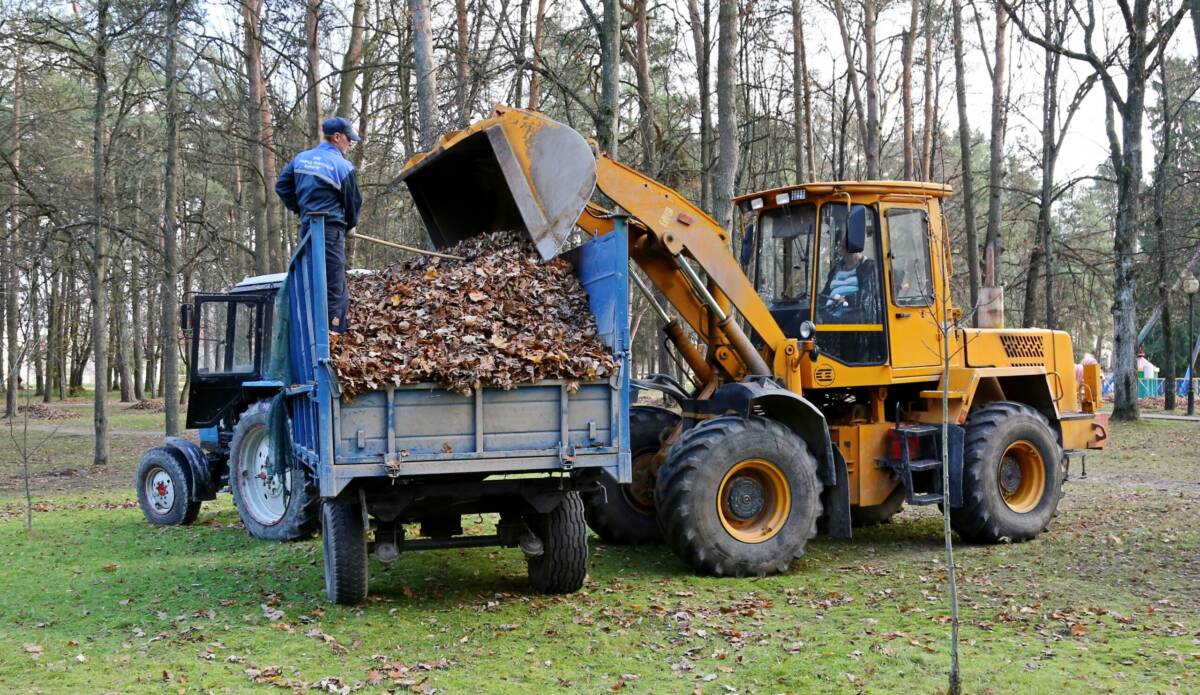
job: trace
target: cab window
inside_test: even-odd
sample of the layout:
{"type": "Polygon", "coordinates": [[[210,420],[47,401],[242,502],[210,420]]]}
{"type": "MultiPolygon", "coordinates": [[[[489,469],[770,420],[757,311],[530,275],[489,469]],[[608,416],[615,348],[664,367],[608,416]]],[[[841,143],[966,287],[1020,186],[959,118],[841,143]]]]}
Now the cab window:
{"type": "Polygon", "coordinates": [[[866,231],[863,252],[851,253],[846,248],[845,242],[849,210],[847,205],[831,202],[821,206],[820,252],[818,278],[820,290],[817,299],[817,323],[838,324],[881,324],[882,304],[879,288],[879,277],[877,220],[873,208],[856,204],[854,208],[866,208],[866,231]]]}
{"type": "Polygon", "coordinates": [[[206,301],[199,304],[199,319],[196,326],[196,372],[201,375],[216,374],[236,374],[253,373],[255,369],[255,356],[257,347],[257,304],[237,301],[206,301]]]}
{"type": "Polygon", "coordinates": [[[898,306],[917,307],[931,306],[933,293],[928,227],[925,211],[921,209],[891,208],[886,214],[891,272],[891,288],[893,303],[898,306]]]}
{"type": "Polygon", "coordinates": [[[761,294],[769,300],[778,303],[807,302],[811,282],[810,265],[813,234],[816,223],[816,208],[811,204],[802,204],[773,209],[761,215],[759,232],[763,246],[759,267],[760,281],[759,286],[761,294]]]}

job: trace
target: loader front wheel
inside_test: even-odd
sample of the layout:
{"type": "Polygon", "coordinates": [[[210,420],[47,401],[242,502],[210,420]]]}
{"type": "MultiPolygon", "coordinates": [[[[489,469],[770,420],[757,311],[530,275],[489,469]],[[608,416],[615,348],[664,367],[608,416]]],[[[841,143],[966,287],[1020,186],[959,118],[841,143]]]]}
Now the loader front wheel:
{"type": "Polygon", "coordinates": [[[629,484],[619,484],[607,476],[601,475],[598,480],[601,489],[584,497],[585,511],[588,525],[606,543],[617,545],[635,545],[660,543],[662,538],[655,515],[654,497],[658,468],[662,458],[660,451],[664,434],[679,423],[680,417],[671,411],[655,407],[638,406],[630,409],[630,446],[634,481],[629,484]]]}
{"type": "Polygon", "coordinates": [[[368,592],[368,548],[361,505],[356,503],[345,504],[326,499],[321,505],[321,522],[324,552],[324,570],[326,595],[331,602],[343,605],[355,605],[365,600],[368,592]]]}
{"type": "Polygon", "coordinates": [[[528,520],[531,529],[542,543],[542,554],[527,559],[528,576],[531,584],[539,592],[551,594],[564,594],[576,592],[582,587],[587,575],[588,550],[587,529],[582,500],[577,492],[569,492],[564,495],[559,505],[547,513],[530,515],[528,520]]]}
{"type": "Polygon", "coordinates": [[[1018,542],[1033,538],[1049,527],[1062,494],[1062,452],[1054,432],[1042,414],[1026,405],[1010,402],[993,402],[971,414],[967,422],[963,464],[963,506],[951,509],[952,526],[964,540],[983,543],[1018,542]]]}
{"type": "Polygon", "coordinates": [[[659,524],[667,541],[678,556],[698,572],[721,576],[765,575],[785,571],[794,559],[803,556],[808,540],[814,536],[821,507],[816,462],[802,439],[781,423],[757,417],[747,418],[725,416],[712,419],[683,433],[670,450],[660,471],[656,497],[659,524]]]}
{"type": "Polygon", "coordinates": [[[249,535],[259,539],[277,541],[293,541],[311,538],[318,524],[318,497],[315,482],[305,470],[290,463],[280,472],[271,465],[270,402],[261,401],[250,406],[242,415],[234,429],[230,446],[230,486],[239,516],[249,535]]]}

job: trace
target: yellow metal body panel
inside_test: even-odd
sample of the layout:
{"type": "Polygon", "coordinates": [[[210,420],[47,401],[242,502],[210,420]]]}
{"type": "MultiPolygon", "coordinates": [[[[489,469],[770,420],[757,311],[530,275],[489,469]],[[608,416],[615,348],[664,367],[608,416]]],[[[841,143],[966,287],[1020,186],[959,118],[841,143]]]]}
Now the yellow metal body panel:
{"type": "Polygon", "coordinates": [[[890,471],[877,465],[887,454],[888,433],[892,427],[892,423],[884,422],[871,423],[864,422],[842,425],[830,425],[831,440],[845,459],[848,473],[850,504],[860,506],[873,506],[883,503],[899,482],[890,471]]]}

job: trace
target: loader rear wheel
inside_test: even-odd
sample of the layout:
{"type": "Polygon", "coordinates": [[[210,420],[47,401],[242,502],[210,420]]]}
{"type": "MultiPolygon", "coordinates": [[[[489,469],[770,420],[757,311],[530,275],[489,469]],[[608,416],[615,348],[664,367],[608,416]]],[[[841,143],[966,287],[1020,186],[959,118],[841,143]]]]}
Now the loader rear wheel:
{"type": "Polygon", "coordinates": [[[853,525],[857,527],[866,527],[890,523],[893,517],[902,510],[906,497],[906,491],[903,485],[898,484],[889,495],[881,504],[862,507],[852,507],[851,512],[853,525]]]}
{"type": "Polygon", "coordinates": [[[601,475],[598,480],[600,490],[583,498],[588,526],[606,543],[618,545],[660,544],[662,537],[655,515],[654,496],[663,434],[678,424],[680,419],[678,415],[663,408],[639,406],[630,409],[630,446],[634,481],[630,484],[619,484],[607,476],[601,475]]]}
{"type": "Polygon", "coordinates": [[[1049,423],[1042,414],[1026,405],[1009,402],[993,402],[970,414],[967,425],[963,464],[963,507],[950,509],[952,526],[966,541],[983,543],[1018,542],[1032,539],[1047,528],[1055,514],[1062,492],[1061,448],[1049,423]]]}
{"type": "Polygon", "coordinates": [[[588,548],[587,541],[587,530],[582,499],[577,492],[565,493],[559,505],[549,513],[530,515],[529,522],[531,529],[543,544],[543,554],[527,559],[528,575],[530,582],[537,591],[550,594],[563,594],[576,592],[582,587],[587,575],[588,548]]]}
{"type": "Polygon", "coordinates": [[[321,521],[323,542],[325,587],[327,598],[334,603],[344,605],[355,605],[365,600],[368,592],[368,548],[361,505],[356,503],[345,504],[326,499],[321,506],[321,521]]]}
{"type": "Polygon", "coordinates": [[[803,556],[808,540],[814,536],[821,507],[816,462],[803,441],[787,427],[773,420],[724,416],[712,419],[683,433],[670,450],[660,471],[656,497],[659,522],[666,540],[678,556],[698,572],[721,576],[765,575],[785,571],[796,558],[803,556]]]}
{"type": "Polygon", "coordinates": [[[230,485],[239,517],[249,534],[258,539],[278,541],[291,541],[311,538],[317,528],[319,498],[313,478],[303,469],[290,464],[282,473],[273,473],[270,463],[271,448],[270,405],[269,401],[260,401],[250,406],[242,415],[233,431],[229,457],[230,485]]]}

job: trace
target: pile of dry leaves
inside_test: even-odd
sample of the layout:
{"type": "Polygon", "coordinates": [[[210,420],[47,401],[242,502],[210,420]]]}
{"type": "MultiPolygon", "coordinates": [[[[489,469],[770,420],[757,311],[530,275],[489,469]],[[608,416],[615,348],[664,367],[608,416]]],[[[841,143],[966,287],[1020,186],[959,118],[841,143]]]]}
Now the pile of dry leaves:
{"type": "Polygon", "coordinates": [[[370,274],[349,276],[349,330],[334,346],[332,358],[346,400],[365,391],[426,381],[463,394],[485,386],[505,389],[545,379],[592,379],[609,376],[615,369],[614,357],[598,337],[586,294],[568,260],[541,261],[533,245],[522,234],[499,232],[470,238],[448,251],[465,259],[461,261],[422,257],[370,274]]]}

